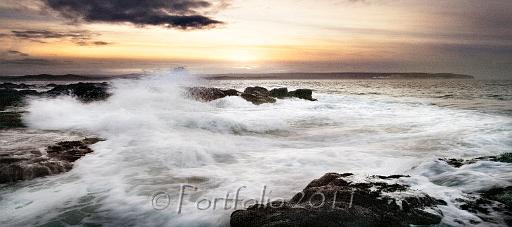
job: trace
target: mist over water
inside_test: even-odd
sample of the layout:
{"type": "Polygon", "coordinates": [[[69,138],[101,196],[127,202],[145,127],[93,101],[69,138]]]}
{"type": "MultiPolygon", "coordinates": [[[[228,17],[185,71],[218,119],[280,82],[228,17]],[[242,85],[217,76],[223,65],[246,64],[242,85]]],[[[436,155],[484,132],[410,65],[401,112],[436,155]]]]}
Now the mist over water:
{"type": "Polygon", "coordinates": [[[473,81],[443,85],[422,81],[410,82],[306,81],[205,81],[176,76],[155,76],[137,80],[116,80],[112,82],[113,96],[106,101],[84,104],[71,97],[30,100],[24,120],[31,129],[73,131],[101,136],[107,140],[91,146],[95,152],[79,160],[70,173],[25,182],[0,189],[2,211],[0,225],[110,223],[114,225],[164,225],[175,226],[228,225],[231,210],[217,209],[198,210],[194,203],[201,198],[224,198],[228,192],[232,195],[242,186],[247,186],[240,193],[240,198],[260,198],[262,187],[267,186],[271,198],[289,198],[306,186],[312,180],[328,172],[351,172],[361,176],[399,174],[412,175],[406,181],[414,187],[449,202],[448,206],[442,208],[445,223],[454,225],[453,218],[480,220],[475,216],[456,207],[453,202],[467,193],[498,186],[512,185],[512,164],[483,161],[456,169],[437,159],[445,157],[468,158],[510,152],[512,146],[511,85],[502,90],[493,87],[471,91],[473,81]],[[254,105],[238,97],[229,97],[206,103],[198,102],[184,97],[182,87],[203,85],[240,89],[249,86],[260,85],[268,87],[314,88],[315,102],[293,99],[278,100],[275,104],[254,105]],[[152,196],[158,192],[167,192],[171,198],[170,207],[157,212],[152,205],[152,196]],[[181,184],[197,185],[198,191],[188,190],[180,214],[176,212],[181,184]]]}

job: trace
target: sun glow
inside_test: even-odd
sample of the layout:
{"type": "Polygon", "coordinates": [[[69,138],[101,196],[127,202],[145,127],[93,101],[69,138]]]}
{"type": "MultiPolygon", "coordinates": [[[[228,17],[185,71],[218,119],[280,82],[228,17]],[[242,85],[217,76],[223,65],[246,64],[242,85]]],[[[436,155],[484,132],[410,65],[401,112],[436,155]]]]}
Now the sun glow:
{"type": "Polygon", "coordinates": [[[226,59],[237,62],[253,62],[259,60],[259,56],[255,53],[250,51],[240,50],[235,50],[237,51],[232,51],[227,53],[226,59]]]}

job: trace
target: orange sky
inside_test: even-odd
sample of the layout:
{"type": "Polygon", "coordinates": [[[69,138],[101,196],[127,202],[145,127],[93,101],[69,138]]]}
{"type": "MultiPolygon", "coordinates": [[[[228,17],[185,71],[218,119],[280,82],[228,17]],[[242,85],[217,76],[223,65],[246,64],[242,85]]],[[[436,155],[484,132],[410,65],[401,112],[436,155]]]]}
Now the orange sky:
{"type": "MultiPolygon", "coordinates": [[[[74,64],[98,61],[129,61],[141,63],[141,68],[129,67],[135,71],[147,70],[152,61],[164,64],[172,63],[181,64],[199,72],[210,70],[217,72],[252,72],[309,70],[303,67],[294,68],[290,65],[304,63],[311,66],[311,71],[350,71],[354,70],[369,71],[385,70],[398,71],[446,71],[464,73],[474,72],[496,74],[482,69],[482,67],[500,67],[496,71],[502,74],[509,71],[512,30],[501,27],[499,23],[512,18],[503,10],[512,9],[512,2],[505,0],[498,0],[484,3],[480,0],[428,1],[411,0],[381,1],[325,0],[321,1],[303,0],[243,0],[223,1],[227,6],[204,12],[204,15],[225,23],[212,28],[184,30],[155,25],[137,26],[130,23],[88,22],[72,23],[37,0],[7,0],[0,3],[0,33],[4,34],[0,39],[5,67],[25,58],[43,59],[55,62],[64,61],[74,64]],[[87,32],[87,43],[102,41],[109,45],[77,45],[76,38],[63,36],[56,38],[32,39],[15,37],[12,31],[41,30],[64,33],[71,31],[87,32]],[[201,63],[218,63],[219,67],[201,67],[201,63]],[[18,56],[11,51],[21,52],[27,56],[18,56]],[[264,69],[267,64],[274,64],[272,68],[264,69]],[[475,62],[482,66],[476,69],[475,62]],[[321,66],[329,65],[328,69],[321,66]]],[[[34,69],[46,68],[35,65],[34,69]]]]}

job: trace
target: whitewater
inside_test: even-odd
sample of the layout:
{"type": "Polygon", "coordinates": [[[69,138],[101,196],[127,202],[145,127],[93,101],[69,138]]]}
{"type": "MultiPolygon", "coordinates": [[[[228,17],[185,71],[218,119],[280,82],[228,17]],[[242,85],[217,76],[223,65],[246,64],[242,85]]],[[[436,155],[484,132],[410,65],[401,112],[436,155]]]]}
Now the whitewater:
{"type": "MultiPolygon", "coordinates": [[[[474,90],[461,88],[453,89],[444,82],[285,81],[208,81],[181,76],[158,75],[141,79],[124,79],[111,81],[111,97],[103,102],[82,103],[70,96],[30,99],[23,120],[30,129],[43,133],[61,132],[98,136],[106,140],[91,146],[94,152],[79,160],[71,171],[67,173],[20,183],[0,188],[0,225],[81,225],[85,224],[191,226],[227,226],[232,209],[212,208],[201,210],[196,207],[196,201],[203,199],[225,198],[226,193],[235,194],[238,188],[245,186],[240,192],[241,199],[259,198],[264,187],[272,199],[289,198],[313,180],[328,172],[353,173],[361,176],[401,174],[410,175],[405,181],[413,187],[448,202],[448,206],[441,206],[445,224],[457,225],[454,220],[481,220],[474,215],[455,206],[456,198],[466,198],[470,192],[512,185],[512,164],[486,161],[453,168],[438,158],[470,158],[510,152],[512,147],[511,85],[487,85],[489,89],[474,90]],[[313,88],[316,102],[297,99],[284,99],[272,104],[254,105],[238,97],[228,97],[206,103],[185,98],[182,88],[190,86],[211,86],[240,89],[256,85],[268,87],[313,88]],[[162,192],[170,199],[169,206],[162,209],[155,209],[154,197],[162,192]],[[190,188],[184,193],[181,214],[177,212],[180,196],[180,187],[184,184],[196,186],[196,191],[190,188]]],[[[478,82],[453,82],[453,86],[479,87],[478,82]]]]}

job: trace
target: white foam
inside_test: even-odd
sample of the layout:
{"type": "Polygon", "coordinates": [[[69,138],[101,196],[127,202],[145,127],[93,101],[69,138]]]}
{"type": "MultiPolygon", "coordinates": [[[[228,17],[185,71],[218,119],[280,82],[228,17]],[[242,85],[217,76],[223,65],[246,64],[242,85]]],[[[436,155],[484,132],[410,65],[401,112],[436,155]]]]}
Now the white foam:
{"type": "MultiPolygon", "coordinates": [[[[174,213],[180,184],[189,182],[198,186],[200,191],[191,194],[198,198],[218,198],[245,185],[242,198],[257,198],[266,184],[274,197],[289,198],[312,180],[328,172],[351,172],[362,175],[412,174],[411,184],[444,199],[451,200],[461,195],[464,188],[471,191],[482,189],[477,185],[500,184],[512,178],[503,171],[499,173],[480,171],[476,165],[455,170],[435,161],[439,157],[469,157],[502,153],[510,149],[510,128],[499,128],[512,123],[509,118],[483,114],[473,111],[442,108],[415,101],[387,97],[357,96],[344,96],[315,92],[318,103],[296,99],[278,100],[275,104],[253,105],[238,97],[230,97],[208,103],[203,103],[183,98],[181,86],[202,85],[201,81],[178,79],[167,76],[155,76],[139,80],[118,80],[113,82],[113,96],[106,101],[84,104],[70,97],[31,100],[24,121],[33,129],[80,130],[96,134],[108,140],[93,146],[94,153],[80,160],[70,173],[29,182],[30,188],[19,188],[12,192],[2,192],[4,211],[0,217],[6,224],[41,223],[68,216],[63,212],[96,205],[93,212],[81,222],[104,221],[115,224],[145,224],[184,226],[207,224],[224,225],[228,223],[231,210],[199,211],[194,206],[194,197],[187,197],[181,215],[174,213]],[[151,196],[158,191],[168,192],[173,202],[167,210],[155,211],[151,206],[151,196]],[[478,172],[478,180],[465,179],[456,187],[432,184],[453,177],[473,178],[478,172]],[[31,204],[16,209],[23,202],[31,204]]],[[[460,215],[475,218],[451,205],[446,211],[450,217],[460,215]]]]}

